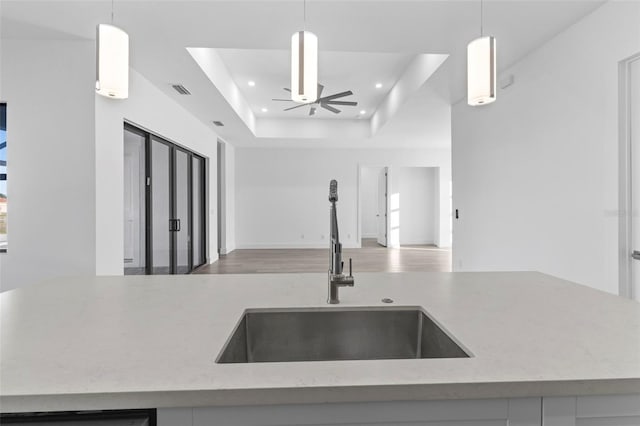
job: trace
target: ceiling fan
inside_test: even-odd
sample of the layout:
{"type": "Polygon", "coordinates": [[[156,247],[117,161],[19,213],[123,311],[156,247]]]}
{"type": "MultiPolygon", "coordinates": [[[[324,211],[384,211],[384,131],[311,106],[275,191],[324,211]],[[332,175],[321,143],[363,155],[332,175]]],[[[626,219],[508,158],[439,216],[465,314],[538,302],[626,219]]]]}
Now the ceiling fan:
{"type": "MultiPolygon", "coordinates": [[[[301,104],[288,108],[284,109],[284,111],[288,111],[310,105],[309,116],[315,115],[317,109],[317,105],[334,113],[338,114],[342,111],[334,107],[334,105],[349,106],[356,106],[359,104],[354,101],[345,101],[335,100],[337,99],[352,95],[352,91],[346,91],[331,95],[322,97],[324,86],[318,83],[318,96],[315,101],[301,104]]],[[[291,99],[271,99],[274,101],[284,101],[293,102],[291,99]]],[[[288,88],[284,88],[285,91],[290,92],[292,91],[288,88]]]]}

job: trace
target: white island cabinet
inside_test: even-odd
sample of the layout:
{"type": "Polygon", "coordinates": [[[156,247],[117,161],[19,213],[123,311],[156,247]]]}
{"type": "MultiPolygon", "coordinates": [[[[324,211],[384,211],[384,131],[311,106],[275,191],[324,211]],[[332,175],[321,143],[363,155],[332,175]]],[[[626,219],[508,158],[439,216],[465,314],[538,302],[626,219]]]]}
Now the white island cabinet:
{"type": "Polygon", "coordinates": [[[361,426],[372,425],[479,426],[541,426],[540,398],[522,398],[520,399],[499,399],[487,400],[384,402],[334,404],[237,407],[218,407],[183,409],[166,409],[158,410],[158,426],[212,426],[216,425],[235,426],[281,426],[356,425],[361,426]]]}
{"type": "Polygon", "coordinates": [[[632,395],[620,395],[472,400],[352,403],[336,404],[218,407],[158,409],[158,426],[211,426],[215,425],[238,426],[255,426],[378,425],[473,426],[640,426],[640,394],[632,395]]]}
{"type": "Polygon", "coordinates": [[[584,396],[578,397],[553,397],[543,398],[543,408],[542,412],[543,426],[640,426],[640,394],[630,395],[584,396]]]}
{"type": "Polygon", "coordinates": [[[295,274],[93,277],[58,280],[0,294],[0,412],[10,413],[157,408],[158,426],[397,425],[462,426],[640,426],[640,304],[635,302],[536,272],[417,273],[356,273],[355,287],[341,290],[339,306],[326,305],[326,274],[295,274]],[[215,362],[246,312],[270,310],[381,310],[390,308],[422,310],[468,353],[468,357],[278,362],[247,362],[221,363],[215,362]],[[392,305],[380,302],[392,298],[392,305]]]}

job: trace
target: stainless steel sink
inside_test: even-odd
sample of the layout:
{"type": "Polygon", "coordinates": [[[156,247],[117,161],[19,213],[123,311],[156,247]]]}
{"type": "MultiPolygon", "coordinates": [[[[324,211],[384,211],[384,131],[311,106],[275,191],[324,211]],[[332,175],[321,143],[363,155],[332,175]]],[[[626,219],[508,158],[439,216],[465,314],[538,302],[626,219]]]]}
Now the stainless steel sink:
{"type": "Polygon", "coordinates": [[[450,335],[421,309],[413,307],[393,308],[308,309],[274,310],[246,310],[216,361],[220,363],[282,362],[305,361],[396,359],[435,358],[457,358],[470,356],[450,335]]]}

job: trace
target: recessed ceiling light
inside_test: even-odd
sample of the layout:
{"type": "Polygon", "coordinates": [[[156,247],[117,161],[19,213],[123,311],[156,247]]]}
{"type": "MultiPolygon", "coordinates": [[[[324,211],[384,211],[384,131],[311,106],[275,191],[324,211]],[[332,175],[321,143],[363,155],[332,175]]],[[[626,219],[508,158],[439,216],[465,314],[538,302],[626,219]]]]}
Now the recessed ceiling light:
{"type": "Polygon", "coordinates": [[[255,81],[251,81],[253,80],[249,81],[248,80],[248,84],[250,87],[254,87],[256,85],[255,81]]]}
{"type": "Polygon", "coordinates": [[[378,89],[382,88],[383,84],[382,86],[382,83],[377,83],[376,82],[375,87],[378,89]]]}
{"type": "Polygon", "coordinates": [[[362,115],[366,114],[366,110],[361,110],[360,113],[362,115]]]}
{"type": "Polygon", "coordinates": [[[260,110],[264,113],[268,112],[268,109],[263,107],[263,108],[260,110]]]}

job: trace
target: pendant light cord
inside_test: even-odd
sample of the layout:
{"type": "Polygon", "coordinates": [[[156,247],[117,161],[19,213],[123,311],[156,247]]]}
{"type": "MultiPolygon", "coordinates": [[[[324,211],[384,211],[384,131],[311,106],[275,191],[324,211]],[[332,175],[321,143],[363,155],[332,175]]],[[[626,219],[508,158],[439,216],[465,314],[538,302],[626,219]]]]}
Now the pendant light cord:
{"type": "Polygon", "coordinates": [[[306,0],[303,0],[303,28],[306,32],[306,0]]]}
{"type": "Polygon", "coordinates": [[[483,0],[480,0],[480,23],[481,37],[483,37],[483,0]]]}
{"type": "Polygon", "coordinates": [[[114,0],[111,0],[111,24],[115,23],[114,22],[114,0]]]}

